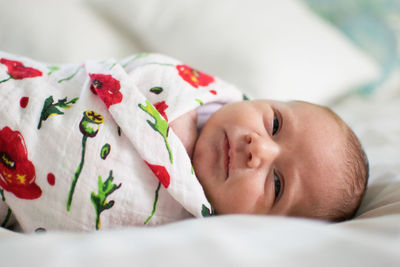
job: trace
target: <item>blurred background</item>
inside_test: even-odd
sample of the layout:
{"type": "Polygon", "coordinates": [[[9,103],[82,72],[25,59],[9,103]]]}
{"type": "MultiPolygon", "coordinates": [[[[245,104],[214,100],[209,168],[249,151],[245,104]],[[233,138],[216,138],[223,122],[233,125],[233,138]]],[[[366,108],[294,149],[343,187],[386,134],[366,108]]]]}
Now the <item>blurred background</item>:
{"type": "Polygon", "coordinates": [[[400,0],[304,0],[305,3],[317,14],[339,29],[356,45],[373,58],[378,63],[381,70],[380,78],[374,83],[366,87],[364,93],[368,93],[378,85],[386,81],[396,70],[399,67],[400,61],[399,53],[400,49],[400,0]]]}
{"type": "Polygon", "coordinates": [[[376,95],[378,91],[389,90],[385,84],[399,81],[400,0],[215,0],[149,0],[145,1],[135,0],[0,0],[0,50],[53,64],[74,63],[78,64],[88,59],[101,59],[113,57],[119,60],[132,54],[142,52],[159,52],[175,57],[194,67],[218,76],[236,85],[253,97],[285,99],[301,99],[324,104],[334,103],[349,94],[376,95]]]}

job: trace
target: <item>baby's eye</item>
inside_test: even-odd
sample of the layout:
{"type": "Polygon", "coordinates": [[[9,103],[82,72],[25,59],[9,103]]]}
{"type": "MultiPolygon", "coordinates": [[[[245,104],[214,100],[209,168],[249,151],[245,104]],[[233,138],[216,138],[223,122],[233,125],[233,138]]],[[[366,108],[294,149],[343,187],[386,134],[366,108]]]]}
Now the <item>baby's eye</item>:
{"type": "Polygon", "coordinates": [[[273,126],[272,135],[274,135],[278,132],[280,124],[279,125],[279,120],[277,116],[275,114],[273,121],[273,126]]]}
{"type": "Polygon", "coordinates": [[[274,177],[275,193],[275,197],[276,199],[279,195],[281,190],[281,181],[278,175],[274,172],[274,177]]]}

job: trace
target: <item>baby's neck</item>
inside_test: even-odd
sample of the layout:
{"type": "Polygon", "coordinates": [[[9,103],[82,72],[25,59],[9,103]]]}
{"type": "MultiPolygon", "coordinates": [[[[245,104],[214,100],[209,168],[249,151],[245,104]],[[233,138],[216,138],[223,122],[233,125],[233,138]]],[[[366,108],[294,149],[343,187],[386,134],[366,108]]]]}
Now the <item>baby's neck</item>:
{"type": "Polygon", "coordinates": [[[182,115],[170,123],[170,126],[183,144],[191,160],[192,159],[194,148],[198,137],[197,120],[197,113],[196,109],[186,113],[182,115]]]}
{"type": "Polygon", "coordinates": [[[208,120],[211,115],[224,105],[227,104],[224,102],[211,102],[191,111],[184,114],[179,117],[172,122],[170,124],[174,132],[182,142],[191,160],[192,158],[194,149],[200,132],[208,120]]]}

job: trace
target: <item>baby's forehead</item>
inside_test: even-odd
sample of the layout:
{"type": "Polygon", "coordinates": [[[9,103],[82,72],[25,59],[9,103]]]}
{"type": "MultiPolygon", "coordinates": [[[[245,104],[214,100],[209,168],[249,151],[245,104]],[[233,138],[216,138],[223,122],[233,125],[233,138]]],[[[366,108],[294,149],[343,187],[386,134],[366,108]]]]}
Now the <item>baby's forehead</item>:
{"type": "Polygon", "coordinates": [[[291,159],[298,172],[297,183],[293,185],[299,187],[295,191],[302,197],[297,206],[298,212],[308,213],[311,211],[331,207],[330,203],[340,200],[338,192],[345,187],[343,176],[346,165],[346,133],[340,125],[335,116],[330,110],[320,106],[300,101],[290,102],[293,117],[291,123],[293,123],[293,128],[291,146],[291,159]]]}
{"type": "Polygon", "coordinates": [[[299,101],[295,100],[297,101],[292,101],[288,102],[288,106],[290,106],[294,113],[298,115],[303,119],[309,119],[309,122],[319,123],[324,122],[325,127],[329,126],[329,128],[335,129],[343,135],[345,135],[348,127],[346,123],[331,109],[327,107],[303,101],[299,101]],[[301,112],[301,114],[297,113],[301,112]]]}
{"type": "Polygon", "coordinates": [[[294,101],[290,101],[286,102],[288,105],[295,109],[307,111],[311,112],[315,112],[322,113],[320,114],[326,113],[325,115],[333,116],[332,115],[331,113],[333,113],[329,108],[324,106],[308,102],[300,100],[292,100],[294,101]]]}

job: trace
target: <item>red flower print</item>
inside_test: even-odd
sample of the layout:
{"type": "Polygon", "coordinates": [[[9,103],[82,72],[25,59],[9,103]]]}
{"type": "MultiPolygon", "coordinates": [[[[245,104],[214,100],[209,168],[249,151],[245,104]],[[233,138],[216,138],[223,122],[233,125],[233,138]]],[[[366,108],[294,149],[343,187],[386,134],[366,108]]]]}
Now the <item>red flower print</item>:
{"type": "Polygon", "coordinates": [[[158,102],[154,104],[154,106],[157,110],[164,118],[168,123],[168,119],[166,115],[165,111],[168,107],[168,106],[165,101],[160,101],[162,102],[158,102]]]}
{"type": "Polygon", "coordinates": [[[31,78],[39,76],[42,76],[42,72],[36,69],[29,67],[25,67],[22,63],[18,61],[14,61],[3,58],[0,58],[0,63],[6,65],[6,66],[8,70],[8,74],[11,76],[7,79],[0,82],[3,82],[12,79],[20,80],[26,78],[31,78]]]}
{"type": "Polygon", "coordinates": [[[89,74],[91,81],[90,90],[95,94],[99,96],[106,105],[108,109],[110,105],[121,103],[123,96],[119,91],[121,87],[119,81],[115,79],[110,75],[98,74],[89,74]]]}
{"type": "Polygon", "coordinates": [[[213,77],[209,75],[194,69],[186,65],[177,65],[176,67],[179,73],[179,74],[183,79],[194,87],[197,88],[200,86],[206,86],[215,81],[213,77]]]}
{"type": "Polygon", "coordinates": [[[47,182],[48,180],[49,185],[54,186],[55,184],[55,175],[52,173],[48,173],[47,178],[47,182]]]}
{"type": "Polygon", "coordinates": [[[40,197],[42,193],[41,189],[35,182],[35,168],[31,161],[28,160],[26,146],[23,137],[19,131],[14,131],[6,126],[0,132],[0,185],[3,189],[12,193],[19,198],[26,199],[35,199],[40,197]]]}
{"type": "Polygon", "coordinates": [[[144,162],[149,166],[152,171],[156,176],[161,183],[162,183],[165,188],[168,188],[170,183],[170,176],[165,167],[160,165],[155,165],[151,164],[146,161],[144,162]]]}
{"type": "Polygon", "coordinates": [[[29,97],[22,97],[20,100],[20,105],[22,108],[26,108],[28,104],[29,100],[29,97]]]}

